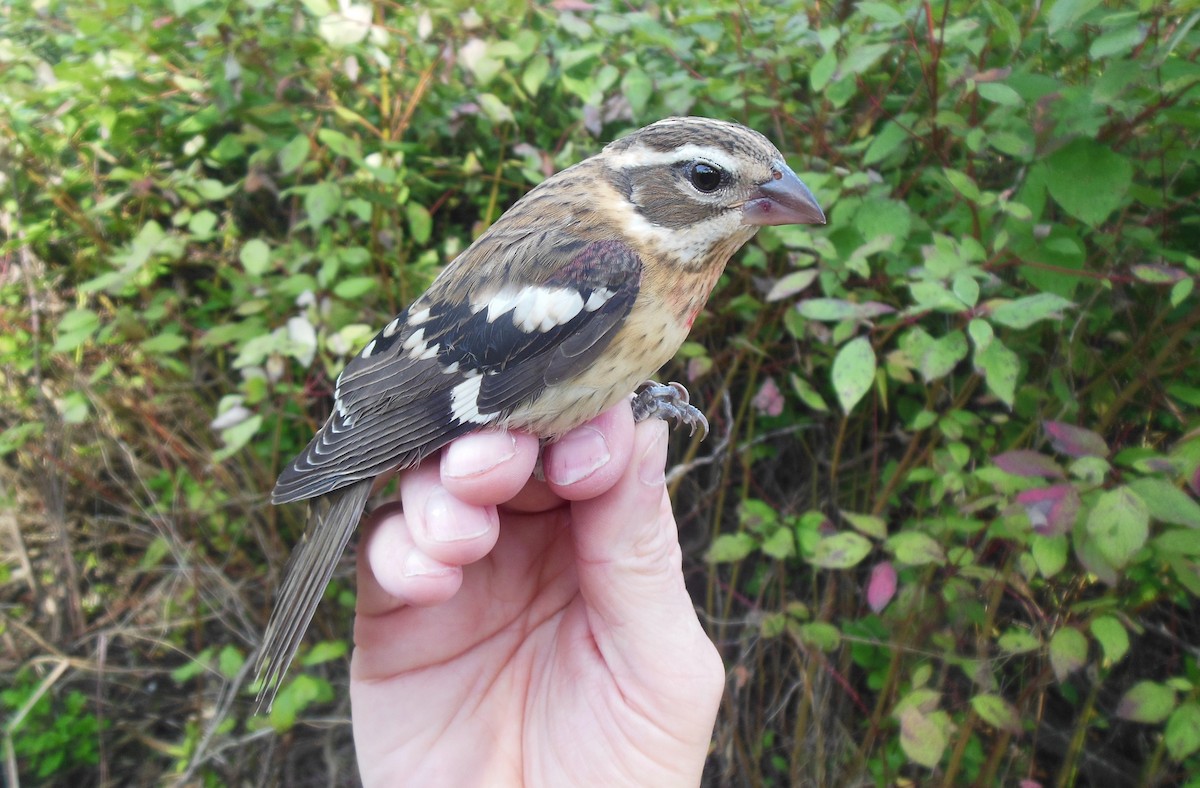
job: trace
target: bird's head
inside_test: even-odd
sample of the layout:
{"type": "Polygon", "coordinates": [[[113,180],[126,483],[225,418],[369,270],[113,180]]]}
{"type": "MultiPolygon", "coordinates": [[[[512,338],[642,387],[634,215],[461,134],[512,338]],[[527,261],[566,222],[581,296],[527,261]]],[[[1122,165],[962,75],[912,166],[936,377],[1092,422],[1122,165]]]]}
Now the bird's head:
{"type": "Polygon", "coordinates": [[[711,261],[713,254],[728,256],[750,238],[760,225],[823,224],[826,218],[811,192],[788,166],[779,150],[760,133],[739,124],[698,117],[675,117],[658,121],[608,145],[597,158],[618,191],[624,196],[632,210],[629,229],[640,240],[675,258],[685,267],[711,261]]]}

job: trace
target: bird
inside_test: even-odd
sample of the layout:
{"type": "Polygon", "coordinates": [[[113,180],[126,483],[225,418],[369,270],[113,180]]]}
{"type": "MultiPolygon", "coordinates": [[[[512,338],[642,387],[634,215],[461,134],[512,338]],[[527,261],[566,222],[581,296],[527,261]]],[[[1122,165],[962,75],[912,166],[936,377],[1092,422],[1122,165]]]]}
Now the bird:
{"type": "Polygon", "coordinates": [[[707,423],[679,383],[660,385],[648,379],[678,351],[730,259],[762,226],[826,223],[817,200],[767,137],[741,124],[703,117],[670,117],[640,128],[606,145],[599,153],[553,175],[525,194],[435,278],[427,290],[380,330],[346,365],[336,381],[332,413],[304,450],[282,470],[271,496],[274,505],[312,499],[306,530],[289,563],[256,660],[258,710],[269,709],[374,487],[466,433],[493,428],[525,431],[549,442],[627,398],[637,419],[660,417],[707,432],[707,423]]]}

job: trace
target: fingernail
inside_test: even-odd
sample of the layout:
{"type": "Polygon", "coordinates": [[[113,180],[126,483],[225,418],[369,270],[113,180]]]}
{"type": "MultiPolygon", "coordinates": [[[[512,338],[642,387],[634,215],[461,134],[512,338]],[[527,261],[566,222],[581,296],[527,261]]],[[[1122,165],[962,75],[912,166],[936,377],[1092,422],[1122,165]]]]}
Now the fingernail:
{"type": "Polygon", "coordinates": [[[610,461],[611,457],[607,441],[603,433],[593,427],[585,426],[571,431],[556,446],[544,468],[547,479],[555,484],[563,486],[575,483],[587,478],[610,461]]]}
{"type": "Polygon", "coordinates": [[[402,572],[405,577],[435,576],[451,572],[452,568],[435,561],[419,551],[414,550],[409,553],[404,562],[402,572]]]}
{"type": "Polygon", "coordinates": [[[485,521],[481,524],[479,518],[479,508],[467,504],[451,495],[445,488],[438,487],[431,492],[425,503],[424,510],[424,525],[427,536],[434,541],[445,543],[463,541],[481,537],[488,532],[491,524],[485,521]]]}
{"type": "Polygon", "coordinates": [[[647,486],[660,487],[665,483],[665,468],[668,445],[666,423],[658,422],[662,429],[658,429],[654,438],[645,449],[639,462],[638,469],[638,479],[647,486]]]}
{"type": "Polygon", "coordinates": [[[516,438],[512,433],[505,431],[483,431],[451,443],[442,455],[441,470],[444,475],[454,478],[467,478],[480,475],[511,459],[516,453],[516,438]]]}

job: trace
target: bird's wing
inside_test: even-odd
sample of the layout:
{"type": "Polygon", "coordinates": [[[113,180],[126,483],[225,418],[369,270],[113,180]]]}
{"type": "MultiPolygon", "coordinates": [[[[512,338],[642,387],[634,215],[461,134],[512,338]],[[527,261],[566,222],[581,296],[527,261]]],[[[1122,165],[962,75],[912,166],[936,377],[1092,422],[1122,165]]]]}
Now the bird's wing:
{"type": "Polygon", "coordinates": [[[627,244],[608,240],[576,243],[540,252],[537,283],[502,282],[465,300],[453,301],[429,292],[388,325],[347,366],[338,379],[334,413],[305,450],[282,473],[271,497],[275,503],[305,499],[412,464],[460,435],[499,420],[521,404],[530,401],[548,385],[568,379],[587,368],[612,339],[631,310],[641,283],[642,261],[627,244]]]}

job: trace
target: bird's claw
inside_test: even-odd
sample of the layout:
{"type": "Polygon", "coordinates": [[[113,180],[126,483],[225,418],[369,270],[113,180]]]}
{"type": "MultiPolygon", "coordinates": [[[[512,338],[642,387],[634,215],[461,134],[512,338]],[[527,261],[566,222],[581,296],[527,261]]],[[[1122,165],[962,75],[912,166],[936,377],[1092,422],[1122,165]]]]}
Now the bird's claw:
{"type": "Polygon", "coordinates": [[[690,403],[690,396],[686,388],[678,382],[663,384],[652,381],[646,381],[637,390],[632,401],[632,407],[635,423],[654,417],[669,421],[676,427],[685,426],[689,427],[689,434],[694,435],[698,427],[701,431],[701,438],[707,437],[709,426],[706,418],[702,412],[690,403]]]}

